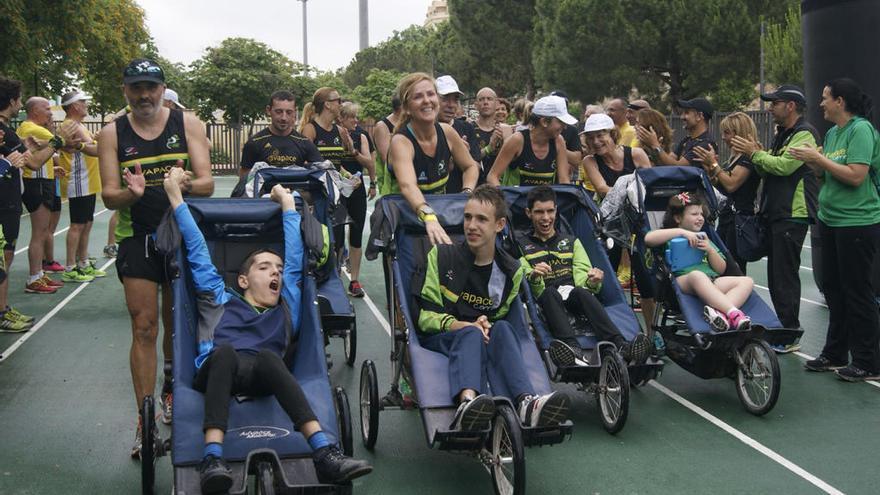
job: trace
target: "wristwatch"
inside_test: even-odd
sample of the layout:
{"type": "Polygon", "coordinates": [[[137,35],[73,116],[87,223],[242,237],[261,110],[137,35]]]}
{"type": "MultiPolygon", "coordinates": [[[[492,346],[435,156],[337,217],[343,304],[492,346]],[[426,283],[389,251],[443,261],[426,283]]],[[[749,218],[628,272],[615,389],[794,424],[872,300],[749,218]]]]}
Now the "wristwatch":
{"type": "Polygon", "coordinates": [[[425,217],[431,215],[436,216],[435,212],[427,203],[423,203],[418,209],[417,214],[420,221],[425,221],[425,217]]]}

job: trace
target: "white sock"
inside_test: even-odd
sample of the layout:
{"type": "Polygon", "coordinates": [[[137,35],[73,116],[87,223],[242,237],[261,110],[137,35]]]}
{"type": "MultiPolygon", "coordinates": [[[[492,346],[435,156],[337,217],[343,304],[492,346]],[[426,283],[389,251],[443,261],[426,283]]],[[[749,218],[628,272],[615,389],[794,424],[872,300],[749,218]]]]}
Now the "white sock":
{"type": "Polygon", "coordinates": [[[31,284],[38,280],[42,278],[42,273],[39,274],[30,276],[28,280],[28,284],[31,284]]]}

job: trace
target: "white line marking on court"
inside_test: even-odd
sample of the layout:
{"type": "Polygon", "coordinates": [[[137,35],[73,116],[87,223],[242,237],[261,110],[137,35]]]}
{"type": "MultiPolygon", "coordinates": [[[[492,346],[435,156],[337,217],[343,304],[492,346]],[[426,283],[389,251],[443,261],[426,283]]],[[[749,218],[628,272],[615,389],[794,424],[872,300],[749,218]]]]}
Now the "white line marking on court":
{"type": "MultiPolygon", "coordinates": [[[[390,326],[388,322],[375,304],[369,296],[365,289],[363,294],[365,294],[363,299],[374,316],[379,322],[387,334],[391,337],[391,331],[390,326]]],[[[342,268],[342,272],[350,281],[350,275],[346,269],[342,268]]]]}
{"type": "MultiPolygon", "coordinates": [[[[791,353],[805,360],[812,360],[816,358],[814,357],[798,351],[794,351],[796,352],[791,353]]],[[[880,382],[876,381],[865,381],[864,383],[880,388],[880,382]]]]}
{"type": "MultiPolygon", "coordinates": [[[[57,305],[47,314],[42,318],[20,338],[15,342],[0,355],[0,364],[7,359],[30,338],[39,330],[75,297],[94,281],[83,283],[72,292],[57,305]]],[[[112,258],[99,269],[105,270],[109,265],[115,261],[115,258],[112,258]]]]}
{"type": "MultiPolygon", "coordinates": [[[[820,302],[805,298],[802,297],[801,300],[805,302],[813,304],[822,307],[827,308],[829,307],[825,304],[820,302]]],[[[764,290],[769,292],[769,288],[758,284],[754,284],[754,287],[764,290]]]]}
{"type": "MultiPolygon", "coordinates": [[[[801,265],[799,267],[800,269],[812,272],[813,270],[813,268],[801,265]]],[[[767,262],[767,258],[766,256],[756,261],[764,262],[766,263],[767,262]]]]}
{"type": "Polygon", "coordinates": [[[828,484],[764,445],[740,431],[654,380],[650,380],[649,384],[662,393],[734,437],[807,481],[826,493],[837,495],[844,495],[841,491],[828,484]]]}
{"type": "MultiPolygon", "coordinates": [[[[52,236],[57,236],[69,230],[69,226],[55,232],[52,236]]],[[[24,247],[14,252],[16,253],[13,254],[17,255],[22,253],[28,250],[28,247],[24,247]]],[[[95,213],[94,216],[96,217],[109,210],[105,208],[99,212],[95,213]]]]}

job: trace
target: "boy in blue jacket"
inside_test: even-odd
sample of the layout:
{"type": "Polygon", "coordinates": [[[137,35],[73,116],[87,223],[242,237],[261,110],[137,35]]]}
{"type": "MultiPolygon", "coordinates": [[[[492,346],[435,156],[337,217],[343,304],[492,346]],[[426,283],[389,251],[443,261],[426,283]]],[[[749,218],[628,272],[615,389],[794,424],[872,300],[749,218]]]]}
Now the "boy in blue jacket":
{"type": "Polygon", "coordinates": [[[205,394],[205,417],[203,425],[205,436],[204,457],[200,467],[202,493],[226,493],[233,482],[230,468],[223,459],[223,439],[227,427],[230,397],[238,394],[257,396],[274,395],[312,448],[316,471],[323,482],[341,483],[372,472],[369,463],[344,456],[337,446],[330,444],[299,385],[282,358],[289,352],[299,330],[303,249],[300,233],[300,219],[291,192],[277,184],[271,191],[271,199],[282,206],[285,259],[269,249],[257,249],[245,259],[239,270],[238,283],[243,291],[241,295],[227,288],[212,262],[204,239],[182,197],[181,186],[187,178],[183,169],[172,168],[163,183],[182,236],[196,289],[201,294],[212,295],[216,305],[222,308],[211,334],[199,334],[199,355],[196,359],[197,372],[193,387],[205,394]]]}

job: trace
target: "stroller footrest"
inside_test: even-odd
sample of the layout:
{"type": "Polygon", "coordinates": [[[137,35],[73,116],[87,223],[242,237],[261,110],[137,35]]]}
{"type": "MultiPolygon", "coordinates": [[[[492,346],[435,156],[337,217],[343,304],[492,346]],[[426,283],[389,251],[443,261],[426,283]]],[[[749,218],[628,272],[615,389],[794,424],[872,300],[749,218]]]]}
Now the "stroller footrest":
{"type": "Polygon", "coordinates": [[[555,426],[537,427],[522,427],[521,430],[524,445],[529,447],[534,446],[554,445],[562,442],[571,436],[573,428],[573,424],[569,419],[563,423],[555,426]]]}

